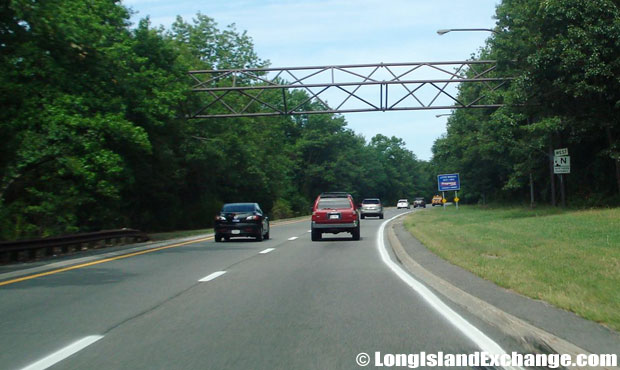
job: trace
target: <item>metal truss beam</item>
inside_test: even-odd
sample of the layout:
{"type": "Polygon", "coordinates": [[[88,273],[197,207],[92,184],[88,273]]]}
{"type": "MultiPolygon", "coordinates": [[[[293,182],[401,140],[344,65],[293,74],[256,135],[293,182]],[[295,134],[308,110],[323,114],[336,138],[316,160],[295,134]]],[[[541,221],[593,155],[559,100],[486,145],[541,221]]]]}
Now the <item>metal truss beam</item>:
{"type": "Polygon", "coordinates": [[[205,105],[189,118],[211,118],[298,115],[332,113],[473,108],[497,108],[503,104],[488,101],[492,93],[509,82],[511,77],[495,77],[496,62],[492,60],[459,61],[345,65],[304,67],[203,70],[190,71],[189,74],[195,83],[191,91],[206,95],[205,105]],[[477,84],[479,94],[467,101],[461,101],[448,90],[456,83],[477,84]],[[304,99],[291,99],[293,91],[304,91],[304,99]],[[336,104],[328,104],[327,99],[336,97],[336,104]]]}

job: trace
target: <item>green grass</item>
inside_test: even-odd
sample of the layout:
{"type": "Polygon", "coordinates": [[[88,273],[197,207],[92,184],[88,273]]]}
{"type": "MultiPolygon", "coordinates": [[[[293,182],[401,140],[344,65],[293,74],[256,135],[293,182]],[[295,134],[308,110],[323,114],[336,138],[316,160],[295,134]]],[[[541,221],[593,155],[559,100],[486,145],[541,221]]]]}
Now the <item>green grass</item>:
{"type": "Polygon", "coordinates": [[[405,225],[409,231],[433,252],[445,259],[499,285],[536,299],[540,299],[589,319],[606,325],[620,332],[620,209],[570,210],[565,211],[555,208],[547,208],[532,210],[524,208],[484,208],[462,205],[458,211],[453,207],[417,212],[406,218],[405,225]]]}

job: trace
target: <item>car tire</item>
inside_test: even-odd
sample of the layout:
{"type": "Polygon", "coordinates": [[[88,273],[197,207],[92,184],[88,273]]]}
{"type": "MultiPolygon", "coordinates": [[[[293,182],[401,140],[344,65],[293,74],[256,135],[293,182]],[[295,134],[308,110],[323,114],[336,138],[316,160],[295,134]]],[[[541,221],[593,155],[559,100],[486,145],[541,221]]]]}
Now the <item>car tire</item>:
{"type": "Polygon", "coordinates": [[[320,232],[316,230],[312,229],[311,232],[311,240],[314,241],[320,241],[322,238],[321,232],[320,232]]]}
{"type": "Polygon", "coordinates": [[[258,235],[256,237],[256,241],[260,241],[259,242],[263,240],[263,230],[261,226],[261,230],[260,228],[258,235]]]}
{"type": "Polygon", "coordinates": [[[264,236],[264,240],[268,240],[270,237],[270,233],[268,230],[267,232],[264,236]]]}
{"type": "Polygon", "coordinates": [[[351,231],[352,237],[352,239],[355,241],[359,241],[360,239],[360,228],[359,223],[357,227],[358,228],[353,229],[352,233],[351,231]]]}
{"type": "Polygon", "coordinates": [[[379,219],[384,219],[384,214],[380,214],[379,219]]]}
{"type": "Polygon", "coordinates": [[[366,217],[363,215],[361,215],[360,218],[363,219],[366,217]]]}
{"type": "Polygon", "coordinates": [[[222,236],[218,234],[216,234],[214,238],[215,242],[221,242],[222,240],[222,236]]]}

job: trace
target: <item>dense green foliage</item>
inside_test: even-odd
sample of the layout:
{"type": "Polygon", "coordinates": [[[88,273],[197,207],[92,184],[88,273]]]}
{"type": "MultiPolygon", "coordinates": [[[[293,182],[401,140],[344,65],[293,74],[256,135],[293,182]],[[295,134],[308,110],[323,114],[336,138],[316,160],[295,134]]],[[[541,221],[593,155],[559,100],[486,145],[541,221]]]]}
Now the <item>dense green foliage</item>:
{"type": "MultiPolygon", "coordinates": [[[[250,36],[230,26],[220,30],[214,20],[199,13],[191,23],[179,18],[169,30],[151,27],[147,18],[131,28],[127,9],[115,1],[48,0],[44,1],[11,0],[0,5],[0,103],[0,239],[12,239],[110,228],[133,227],[151,231],[210,227],[214,215],[224,201],[257,201],[275,218],[308,213],[311,202],[321,190],[347,190],[359,197],[381,197],[388,202],[430,191],[432,185],[423,174],[426,164],[417,160],[400,139],[376,136],[369,143],[346,127],[343,116],[319,115],[305,117],[186,120],[186,114],[200,107],[196,97],[189,93],[191,82],[186,72],[193,69],[262,67],[269,63],[256,56],[250,36]]],[[[287,98],[290,102],[307,100],[307,94],[297,91],[287,98]]]]}
{"type": "MultiPolygon", "coordinates": [[[[537,202],[551,202],[552,188],[559,195],[559,179],[550,175],[549,156],[553,149],[568,148],[571,159],[571,174],[565,176],[568,203],[575,205],[620,204],[620,75],[620,11],[616,2],[609,0],[504,0],[497,8],[497,32],[490,37],[479,55],[480,59],[498,59],[498,75],[518,77],[509,88],[487,97],[508,103],[499,110],[459,110],[450,117],[446,135],[435,142],[433,166],[443,172],[461,172],[463,186],[462,199],[471,202],[488,200],[515,201],[529,201],[530,175],[534,186],[534,197],[537,202]]],[[[477,96],[479,86],[461,85],[460,97],[477,96]]]]}
{"type": "MultiPolygon", "coordinates": [[[[348,128],[342,115],[319,115],[267,118],[189,120],[184,117],[201,106],[197,96],[190,94],[191,80],[186,72],[193,69],[264,67],[270,63],[256,55],[251,38],[231,25],[221,29],[211,17],[199,13],[191,23],[178,18],[169,30],[152,27],[147,18],[132,27],[129,12],[117,1],[48,0],[44,1],[12,0],[0,4],[0,176],[0,240],[132,226],[150,231],[209,227],[220,204],[233,201],[258,201],[274,218],[306,214],[313,198],[323,190],[351,191],[356,197],[381,197],[388,205],[402,197],[431,196],[437,173],[460,172],[463,190],[460,194],[464,201],[494,200],[517,201],[528,199],[529,179],[533,179],[536,201],[547,202],[558,185],[549,174],[549,150],[568,146],[572,168],[566,179],[569,204],[611,204],[620,202],[620,17],[617,3],[610,0],[504,0],[497,8],[497,33],[491,36],[478,57],[499,60],[497,75],[518,77],[508,87],[484,99],[504,101],[507,105],[497,110],[459,110],[449,118],[447,134],[435,142],[432,163],[417,160],[400,139],[377,135],[368,142],[348,128]]],[[[306,105],[315,104],[304,91],[292,91],[285,98],[291,103],[307,101],[306,105]]],[[[481,86],[461,85],[460,98],[476,97],[481,86]]],[[[270,101],[269,92],[260,98],[270,101]]]]}

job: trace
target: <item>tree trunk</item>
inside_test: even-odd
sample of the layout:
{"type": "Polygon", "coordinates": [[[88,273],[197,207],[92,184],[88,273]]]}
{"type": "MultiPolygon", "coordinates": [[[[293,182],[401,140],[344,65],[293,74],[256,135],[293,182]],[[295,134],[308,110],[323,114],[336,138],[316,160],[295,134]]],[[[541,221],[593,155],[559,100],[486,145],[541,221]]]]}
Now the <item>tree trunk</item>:
{"type": "Polygon", "coordinates": [[[561,174],[559,175],[560,179],[560,184],[561,200],[561,204],[562,208],[565,208],[566,206],[565,187],[564,174],[561,174]]]}
{"type": "Polygon", "coordinates": [[[21,175],[22,174],[18,174],[6,179],[3,182],[0,186],[0,204],[2,204],[4,200],[4,196],[9,187],[14,183],[14,181],[18,179],[21,175]]]}
{"type": "Polygon", "coordinates": [[[549,147],[549,160],[550,178],[551,194],[551,198],[552,206],[556,206],[555,182],[554,168],[553,157],[553,148],[551,144],[549,147]]]}
{"type": "Polygon", "coordinates": [[[534,189],[533,176],[531,172],[530,172],[529,176],[530,184],[530,208],[533,209],[534,207],[534,189]]]}
{"type": "Polygon", "coordinates": [[[614,160],[614,145],[613,138],[610,125],[606,127],[606,132],[610,150],[610,154],[611,158],[615,161],[615,171],[618,190],[619,194],[620,192],[620,156],[616,155],[616,157],[614,160]]]}

